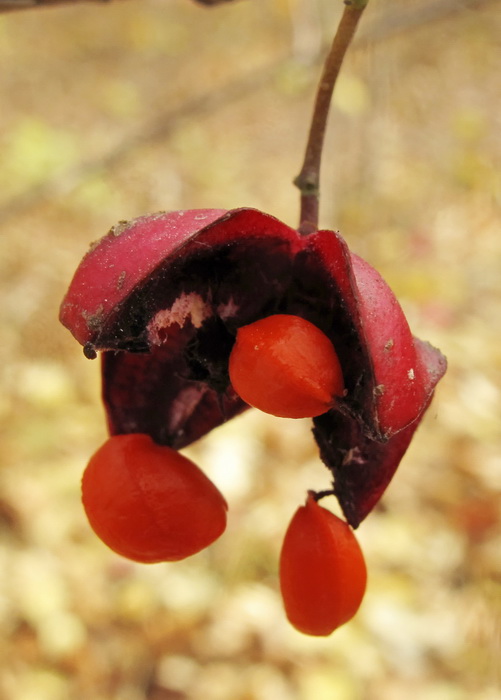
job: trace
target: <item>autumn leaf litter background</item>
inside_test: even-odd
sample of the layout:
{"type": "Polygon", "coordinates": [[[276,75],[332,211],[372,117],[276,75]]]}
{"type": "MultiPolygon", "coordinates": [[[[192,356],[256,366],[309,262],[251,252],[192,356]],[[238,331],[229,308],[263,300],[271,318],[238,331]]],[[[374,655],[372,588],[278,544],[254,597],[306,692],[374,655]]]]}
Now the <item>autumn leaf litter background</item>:
{"type": "Polygon", "coordinates": [[[214,479],[230,504],[228,532],[212,548],[182,563],[145,567],[127,562],[109,552],[90,531],[79,502],[79,479],[89,455],[105,438],[97,364],[85,360],[78,345],[57,322],[58,306],[75,267],[89,245],[119,220],[162,209],[256,206],[296,226],[299,196],[290,183],[299,169],[323,45],[330,39],[340,7],[326,0],[245,1],[208,10],[186,0],[131,1],[20,12],[0,16],[0,141],[1,391],[0,552],[0,698],[25,700],[92,699],[337,700],[410,698],[440,700],[501,698],[498,659],[501,651],[500,460],[500,169],[501,165],[499,67],[501,56],[501,7],[499,2],[456,3],[437,2],[379,3],[369,6],[357,44],[348,59],[335,99],[324,166],[322,225],[340,230],[351,246],[385,276],[403,305],[415,333],[443,349],[450,367],[415,441],[380,506],[357,531],[369,566],[369,594],[355,620],[325,641],[299,635],[284,620],[277,584],[278,551],[287,523],[309,487],[324,489],[329,481],[310,433],[310,422],[275,419],[252,410],[185,451],[214,479]]]}

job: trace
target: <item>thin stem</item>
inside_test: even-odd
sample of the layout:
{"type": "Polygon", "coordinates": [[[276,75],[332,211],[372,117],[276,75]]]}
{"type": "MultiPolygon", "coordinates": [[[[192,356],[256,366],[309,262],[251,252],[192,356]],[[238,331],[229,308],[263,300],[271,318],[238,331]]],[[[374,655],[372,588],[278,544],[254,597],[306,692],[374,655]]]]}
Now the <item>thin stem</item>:
{"type": "Polygon", "coordinates": [[[321,159],[323,148],[328,117],[333,91],[347,50],[353,38],[360,19],[369,0],[345,0],[345,7],[329,53],[325,62],[316,97],[307,145],[302,169],[294,181],[301,193],[301,207],[299,231],[303,234],[308,234],[318,228],[319,209],[319,192],[321,159]]]}
{"type": "Polygon", "coordinates": [[[335,495],[335,492],[336,493],[334,488],[330,489],[328,489],[320,491],[314,491],[312,490],[308,492],[308,493],[312,495],[315,501],[317,501],[317,502],[325,497],[335,495]]]}

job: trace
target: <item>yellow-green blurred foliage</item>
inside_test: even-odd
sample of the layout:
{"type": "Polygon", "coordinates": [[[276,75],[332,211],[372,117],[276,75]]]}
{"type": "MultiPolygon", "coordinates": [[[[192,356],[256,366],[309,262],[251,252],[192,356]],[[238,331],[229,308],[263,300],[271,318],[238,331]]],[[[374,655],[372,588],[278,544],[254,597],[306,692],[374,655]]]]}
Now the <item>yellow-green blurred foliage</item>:
{"type": "Polygon", "coordinates": [[[187,450],[223,490],[231,506],[227,534],[209,550],[177,565],[134,566],[111,553],[90,532],[79,502],[79,479],[86,461],[105,436],[97,363],[85,360],[79,346],[57,322],[58,305],[74,269],[89,244],[119,220],[166,208],[257,206],[296,226],[299,195],[290,183],[299,170],[323,47],[333,34],[342,0],[244,0],[209,9],[188,0],[134,0],[12,13],[0,16],[0,373],[1,458],[0,487],[0,699],[15,700],[455,700],[500,698],[501,616],[500,435],[501,205],[501,2],[457,3],[457,13],[425,13],[423,7],[452,5],[441,0],[371,2],[356,48],[350,53],[334,100],[323,170],[322,226],[340,229],[352,247],[382,271],[398,295],[417,334],[443,349],[451,365],[426,419],[382,503],[358,530],[370,571],[369,592],[356,620],[326,639],[309,639],[290,628],[283,617],[277,584],[277,560],[284,529],[308,487],[326,488],[329,475],[319,460],[308,421],[275,420],[250,411],[187,450]]]}

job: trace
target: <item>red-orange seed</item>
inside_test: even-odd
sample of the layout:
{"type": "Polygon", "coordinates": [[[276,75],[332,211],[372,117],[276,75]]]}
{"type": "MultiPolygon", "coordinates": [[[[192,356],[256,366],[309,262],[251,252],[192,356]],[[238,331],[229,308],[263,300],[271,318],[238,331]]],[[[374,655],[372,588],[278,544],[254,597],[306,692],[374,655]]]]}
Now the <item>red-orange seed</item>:
{"type": "Polygon", "coordinates": [[[129,434],[110,437],[96,452],[90,460],[82,478],[82,500],[90,525],[103,542],[120,555],[142,563],[180,560],[196,553],[209,545],[225,531],[227,504],[218,489],[194,463],[173,449],[156,444],[147,434],[129,434]]]}
{"type": "Polygon", "coordinates": [[[293,517],[285,536],[280,558],[280,584],[285,610],[290,623],[299,631],[309,635],[326,636],[353,617],[361,604],[366,588],[367,573],[362,551],[348,524],[318,504],[313,495],[309,494],[306,504],[298,509],[293,517]]]}
{"type": "Polygon", "coordinates": [[[229,373],[231,382],[237,394],[247,403],[269,414],[289,418],[305,418],[323,414],[334,405],[335,397],[344,395],[344,384],[341,366],[335,350],[330,340],[317,326],[298,316],[281,314],[264,318],[239,329],[229,360],[229,373]]]}

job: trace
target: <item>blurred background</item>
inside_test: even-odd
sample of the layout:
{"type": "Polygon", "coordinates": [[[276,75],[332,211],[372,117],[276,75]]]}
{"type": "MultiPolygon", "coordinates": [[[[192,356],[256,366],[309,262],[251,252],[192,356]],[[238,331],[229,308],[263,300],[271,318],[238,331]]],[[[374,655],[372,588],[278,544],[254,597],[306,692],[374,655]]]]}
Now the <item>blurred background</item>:
{"type": "Polygon", "coordinates": [[[88,361],[69,333],[58,324],[58,306],[80,257],[117,221],[162,209],[255,206],[297,226],[300,197],[291,183],[300,168],[320,63],[342,10],[342,0],[244,0],[208,9],[189,0],[119,0],[0,14],[0,417],[0,699],[11,700],[452,700],[501,698],[499,660],[501,653],[501,363],[500,328],[501,2],[372,0],[336,91],[325,154],[322,184],[321,226],[340,230],[352,248],[379,269],[396,292],[416,334],[443,349],[450,369],[414,442],[378,509],[357,530],[369,567],[369,592],[355,620],[325,639],[299,635],[284,619],[277,584],[278,553],[287,524],[309,488],[327,488],[329,474],[320,462],[308,421],[286,421],[250,411],[186,450],[221,488],[230,505],[228,531],[212,548],[182,563],[147,566],[131,564],[108,551],[92,534],[80,506],[79,481],[88,458],[105,438],[97,362],[88,361]]]}

